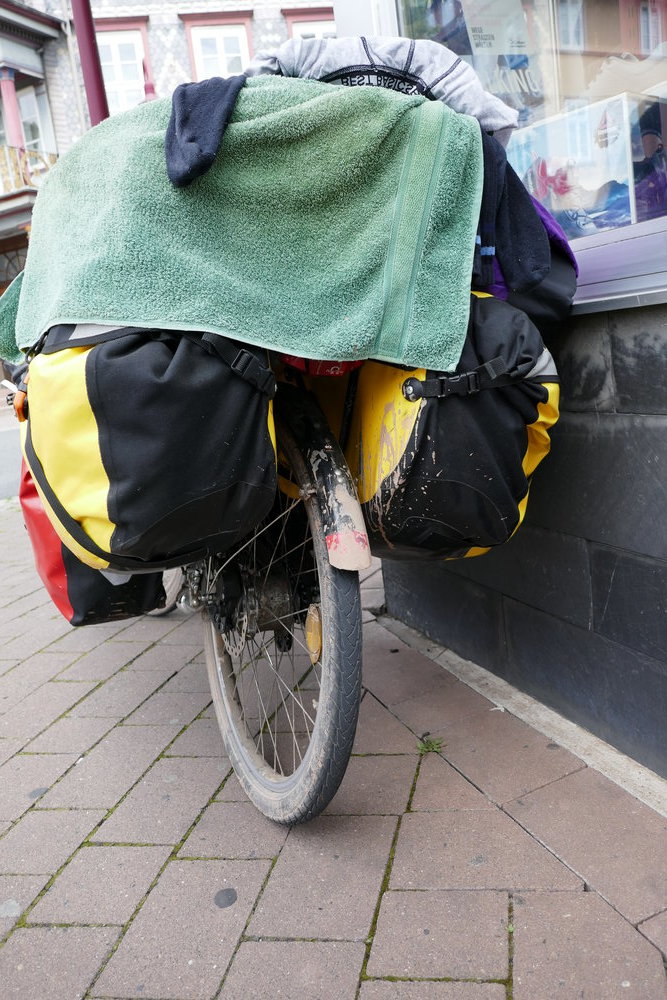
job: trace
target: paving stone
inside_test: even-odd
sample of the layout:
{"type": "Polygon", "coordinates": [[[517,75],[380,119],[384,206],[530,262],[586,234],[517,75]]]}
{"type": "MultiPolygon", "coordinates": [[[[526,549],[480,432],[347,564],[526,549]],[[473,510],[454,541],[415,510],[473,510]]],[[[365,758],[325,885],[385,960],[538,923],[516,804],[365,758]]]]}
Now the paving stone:
{"type": "Polygon", "coordinates": [[[638,930],[660,950],[667,959],[667,910],[661,913],[640,924],[638,930]]]}
{"type": "Polygon", "coordinates": [[[178,620],[173,616],[157,617],[145,615],[135,619],[123,629],[119,636],[124,641],[133,641],[149,639],[153,642],[159,642],[175,629],[178,620]]]}
{"type": "Polygon", "coordinates": [[[55,722],[26,746],[27,752],[40,753],[83,753],[96,743],[120,720],[112,718],[76,718],[65,716],[55,722]]]}
{"type": "Polygon", "coordinates": [[[201,652],[203,648],[203,622],[200,613],[187,612],[174,614],[172,619],[176,627],[165,636],[162,642],[171,645],[192,645],[198,647],[201,652]]]}
{"type": "Polygon", "coordinates": [[[214,857],[226,859],[240,859],[273,858],[279,853],[288,835],[288,828],[272,822],[265,818],[248,800],[244,802],[213,803],[207,807],[197,824],[184,843],[179,853],[188,857],[214,857]]]}
{"type": "MultiPolygon", "coordinates": [[[[163,688],[164,693],[185,692],[210,692],[210,687],[206,667],[202,661],[197,661],[193,662],[189,662],[179,670],[175,677],[171,678],[163,688]]],[[[182,647],[174,647],[178,649],[182,647]]]]}
{"type": "Polygon", "coordinates": [[[95,680],[102,681],[106,680],[124,666],[129,663],[145,649],[145,642],[118,642],[109,640],[81,657],[60,674],[62,679],[75,680],[95,680]]]}
{"type": "Polygon", "coordinates": [[[572,867],[588,883],[634,924],[667,907],[667,820],[595,771],[586,769],[510,803],[506,808],[522,825],[572,867]]]}
{"type": "Polygon", "coordinates": [[[8,760],[23,747],[25,741],[20,739],[0,739],[0,766],[8,760]]]}
{"type": "Polygon", "coordinates": [[[177,723],[181,726],[189,724],[211,702],[211,697],[208,691],[189,693],[185,692],[169,693],[161,691],[148,698],[136,711],[129,715],[125,721],[127,725],[148,725],[177,723]]]}
{"type": "Polygon", "coordinates": [[[104,816],[104,810],[33,810],[20,819],[0,840],[0,873],[19,874],[51,874],[60,867],[104,816]]]}
{"type": "Polygon", "coordinates": [[[496,802],[501,803],[553,782],[565,775],[581,769],[585,766],[581,760],[507,712],[491,711],[452,724],[441,732],[444,744],[443,755],[473,782],[496,802]]]}
{"type": "Polygon", "coordinates": [[[367,969],[369,975],[407,978],[504,979],[508,974],[508,896],[501,892],[428,892],[387,892],[383,895],[377,925],[367,969]]]}
{"type": "Polygon", "coordinates": [[[171,726],[129,727],[116,727],[85,755],[70,773],[42,799],[41,805],[56,808],[68,807],[73,808],[112,807],[129,789],[181,728],[176,724],[171,726]]]}
{"type": "Polygon", "coordinates": [[[380,755],[351,757],[340,788],[325,811],[330,814],[387,815],[400,815],[407,807],[416,771],[417,763],[413,755],[380,755]]]}
{"type": "Polygon", "coordinates": [[[72,628],[61,638],[51,644],[50,650],[56,652],[71,652],[85,653],[93,649],[114,636],[126,627],[126,622],[120,622],[86,626],[82,628],[72,628]]]}
{"type": "Polygon", "coordinates": [[[364,648],[363,683],[383,704],[391,706],[440,687],[447,682],[452,683],[450,675],[446,674],[442,667],[407,646],[397,637],[376,623],[370,623],[364,627],[364,648]]]}
{"type": "Polygon", "coordinates": [[[422,889],[582,889],[582,881],[499,810],[464,810],[444,813],[436,818],[427,813],[406,814],[402,820],[391,876],[391,888],[422,889]]]}
{"type": "Polygon", "coordinates": [[[179,1000],[208,1000],[217,990],[267,873],[267,861],[172,861],[152,891],[94,987],[93,995],[113,997],[143,996],[179,1000]],[[169,929],[168,945],[165,939],[165,928],[169,929]]]}
{"type": "Polygon", "coordinates": [[[575,997],[603,998],[607,1000],[623,1000],[630,997],[637,1000],[666,1000],[667,983],[660,953],[594,892],[575,894],[531,894],[514,901],[514,1000],[568,1000],[575,997]]]}
{"type": "Polygon", "coordinates": [[[336,1000],[355,1000],[360,972],[364,956],[364,947],[361,943],[308,941],[290,942],[243,942],[233,961],[220,996],[221,1000],[264,1000],[268,997],[278,997],[282,1000],[330,1000],[335,993],[336,1000]]]}
{"type": "Polygon", "coordinates": [[[167,754],[177,756],[214,757],[226,757],[219,728],[216,719],[200,718],[194,720],[185,731],[168,749],[167,754]]]}
{"type": "Polygon", "coordinates": [[[2,791],[0,798],[0,819],[10,821],[16,819],[44,796],[51,786],[77,759],[77,754],[18,754],[0,768],[0,787],[2,791]]]}
{"type": "Polygon", "coordinates": [[[425,755],[422,761],[411,805],[411,812],[471,809],[486,809],[493,808],[492,802],[437,754],[430,753],[425,755]]]}
{"type": "Polygon", "coordinates": [[[502,984],[482,984],[458,982],[387,982],[375,981],[362,983],[359,1000],[506,1000],[506,990],[502,984]]]}
{"type": "Polygon", "coordinates": [[[71,662],[71,656],[67,654],[37,653],[20,662],[18,666],[4,674],[0,679],[0,715],[8,712],[21,702],[26,696],[48,681],[60,674],[71,662]]]}
{"type": "Polygon", "coordinates": [[[82,848],[65,867],[29,915],[29,923],[123,924],[128,921],[169,855],[169,847],[139,846],[107,847],[94,845],[82,848]]]}
{"type": "Polygon", "coordinates": [[[82,927],[71,928],[52,927],[48,928],[21,928],[15,931],[0,953],[0,980],[3,984],[3,1000],[34,1000],[48,996],[49,1000],[79,1000],[85,993],[99,967],[108,954],[118,935],[118,928],[82,927]]]}
{"type": "MultiPolygon", "coordinates": [[[[41,620],[26,617],[23,621],[26,627],[25,631],[13,638],[3,643],[3,652],[6,657],[17,657],[22,660],[46,649],[55,641],[63,637],[63,628],[69,628],[60,620],[41,620]]],[[[55,652],[65,652],[60,648],[55,652]]]]}
{"type": "Polygon", "coordinates": [[[0,939],[15,925],[19,917],[43,887],[48,879],[46,875],[37,876],[23,875],[0,875],[0,939]]]}
{"type": "Polygon", "coordinates": [[[95,685],[91,683],[78,682],[64,683],[51,681],[31,693],[9,712],[0,718],[0,737],[17,738],[25,741],[34,737],[63,714],[74,707],[95,685]]]}
{"type": "Polygon", "coordinates": [[[382,607],[384,603],[384,587],[363,587],[361,591],[361,598],[362,608],[367,609],[378,609],[382,607]]]}
{"type": "Polygon", "coordinates": [[[235,774],[231,773],[227,778],[223,787],[215,796],[215,801],[225,801],[248,802],[248,797],[241,786],[235,774]]]}
{"type": "Polygon", "coordinates": [[[353,751],[354,754],[372,753],[404,754],[417,753],[417,742],[414,735],[387,710],[371,693],[367,692],[362,700],[353,751]]]}
{"type": "Polygon", "coordinates": [[[134,671],[128,668],[116,674],[87,698],[70,713],[74,716],[83,717],[97,716],[110,717],[123,717],[128,715],[150,696],[164,681],[171,671],[167,672],[163,675],[155,671],[146,672],[134,671]]]}
{"type": "Polygon", "coordinates": [[[95,839],[102,842],[172,844],[179,841],[204,808],[219,785],[225,773],[218,759],[171,758],[159,759],[102,826],[95,839]]]}
{"type": "Polygon", "coordinates": [[[305,938],[335,938],[347,940],[366,939],[388,859],[396,822],[395,818],[386,816],[348,817],[323,816],[305,825],[292,829],[249,925],[251,935],[305,938]],[[298,901],[298,905],[286,905],[286,901],[298,901]]]}
{"type": "Polygon", "coordinates": [[[436,688],[418,697],[405,700],[391,707],[403,724],[409,727],[420,736],[425,733],[440,734],[448,733],[451,724],[460,724],[462,719],[472,716],[486,720],[489,712],[493,707],[492,703],[465,684],[453,678],[440,667],[442,671],[442,683],[436,688]]]}
{"type": "Polygon", "coordinates": [[[158,643],[152,645],[131,663],[131,669],[138,671],[153,671],[157,670],[163,673],[169,667],[167,675],[175,673],[180,670],[193,659],[197,650],[195,646],[185,647],[178,645],[168,645],[164,639],[158,643]]]}

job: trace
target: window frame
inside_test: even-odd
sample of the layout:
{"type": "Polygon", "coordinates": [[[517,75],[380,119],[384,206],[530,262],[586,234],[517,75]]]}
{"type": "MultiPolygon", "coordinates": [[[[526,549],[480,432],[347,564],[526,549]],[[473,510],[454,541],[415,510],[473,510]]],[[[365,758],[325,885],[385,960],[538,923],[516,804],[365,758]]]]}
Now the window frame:
{"type": "Polygon", "coordinates": [[[336,22],[335,11],[334,6],[309,7],[287,7],[281,8],[281,13],[286,23],[288,31],[288,35],[290,39],[294,37],[294,24],[318,21],[331,21],[336,22]]]}
{"type": "Polygon", "coordinates": [[[199,79],[192,32],[192,28],[207,27],[220,27],[239,26],[244,28],[248,51],[249,60],[253,58],[252,30],[253,14],[253,9],[238,10],[219,12],[179,13],[178,17],[183,22],[185,29],[189,55],[192,80],[198,83],[199,79]]]}
{"type": "Polygon", "coordinates": [[[139,15],[126,17],[106,17],[94,19],[95,35],[107,32],[118,32],[131,31],[140,33],[143,48],[141,85],[144,92],[144,100],[149,99],[155,95],[155,87],[149,51],[148,36],[148,16],[139,15]]]}

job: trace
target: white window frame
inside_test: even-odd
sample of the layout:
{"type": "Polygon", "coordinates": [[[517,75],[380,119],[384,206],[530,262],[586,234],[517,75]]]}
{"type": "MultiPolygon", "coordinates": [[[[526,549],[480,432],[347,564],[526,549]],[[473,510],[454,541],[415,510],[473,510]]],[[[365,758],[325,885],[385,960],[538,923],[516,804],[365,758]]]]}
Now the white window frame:
{"type": "Polygon", "coordinates": [[[584,50],[585,44],[585,30],[583,6],[582,0],[558,0],[557,9],[557,15],[559,46],[561,51],[573,51],[580,52],[584,50]]]}
{"type": "MultiPolygon", "coordinates": [[[[305,15],[303,20],[294,20],[291,22],[292,38],[312,38],[321,39],[325,37],[336,37],[336,24],[334,19],[326,20],[309,20],[305,15]]],[[[307,15],[307,9],[303,14],[307,15]]]]}
{"type": "Polygon", "coordinates": [[[140,28],[97,31],[96,35],[109,107],[110,115],[133,108],[145,100],[145,48],[143,35],[140,28]],[[137,79],[132,81],[123,81],[122,76],[122,60],[120,54],[120,45],[133,44],[136,56],[137,79]],[[112,54],[111,64],[102,59],[102,46],[109,46],[112,54]],[[112,80],[104,69],[108,64],[112,66],[117,79],[112,80]]]}
{"type": "Polygon", "coordinates": [[[225,77],[238,74],[248,65],[250,58],[248,39],[245,24],[241,23],[222,23],[224,24],[201,25],[193,24],[190,30],[195,76],[196,80],[202,80],[215,76],[225,77]],[[207,57],[202,48],[202,42],[207,38],[214,38],[218,49],[216,68],[206,64],[207,57]],[[224,38],[233,39],[238,42],[239,52],[227,56],[224,51],[224,38]],[[238,56],[240,60],[239,66],[230,66],[230,60],[238,56]]]}

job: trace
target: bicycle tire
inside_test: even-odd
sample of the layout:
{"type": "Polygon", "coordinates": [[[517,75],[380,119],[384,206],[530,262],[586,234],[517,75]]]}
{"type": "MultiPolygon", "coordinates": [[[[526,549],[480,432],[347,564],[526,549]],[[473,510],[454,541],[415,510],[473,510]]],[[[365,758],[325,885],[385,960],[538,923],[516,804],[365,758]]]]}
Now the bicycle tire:
{"type": "Polygon", "coordinates": [[[346,769],[355,736],[361,691],[361,608],[358,573],[331,567],[327,553],[317,484],[290,431],[280,427],[279,436],[283,475],[278,493],[279,521],[274,511],[244,550],[244,599],[247,606],[237,617],[236,637],[240,650],[229,652],[230,635],[219,627],[209,612],[204,612],[206,660],[214,706],[226,750],[243,790],[263,814],[277,823],[293,824],[311,819],[322,811],[335,795],[346,769]],[[275,615],[273,630],[248,633],[249,581],[255,586],[261,569],[265,587],[255,604],[275,602],[287,614],[275,615]],[[298,572],[294,571],[294,531],[287,530],[290,522],[306,534],[300,548],[298,572]],[[279,680],[287,652],[291,658],[291,678],[279,680]],[[268,540],[273,547],[274,561],[260,567],[268,540]],[[305,607],[303,578],[307,578],[307,592],[318,598],[305,607]],[[319,615],[320,656],[312,663],[317,647],[319,615]],[[284,735],[285,715],[291,731],[284,735]],[[312,614],[310,633],[306,628],[312,614]],[[313,698],[313,685],[319,689],[313,698]]]}

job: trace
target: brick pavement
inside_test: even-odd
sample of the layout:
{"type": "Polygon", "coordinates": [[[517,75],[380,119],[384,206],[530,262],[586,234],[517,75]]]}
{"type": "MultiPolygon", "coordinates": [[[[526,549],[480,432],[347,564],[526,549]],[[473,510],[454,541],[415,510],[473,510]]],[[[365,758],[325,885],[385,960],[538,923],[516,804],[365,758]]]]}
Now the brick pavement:
{"type": "Polygon", "coordinates": [[[246,801],[229,767],[210,707],[198,620],[177,615],[72,631],[51,607],[36,578],[15,501],[1,501],[0,536],[4,565],[0,617],[0,997],[24,1000],[139,1000],[267,1000],[667,1000],[667,821],[567,750],[497,706],[381,625],[370,610],[383,600],[378,568],[365,578],[365,688],[354,754],[340,792],[320,819],[290,830],[271,824],[246,801]],[[419,755],[418,736],[441,741],[440,750],[419,755]]]}

